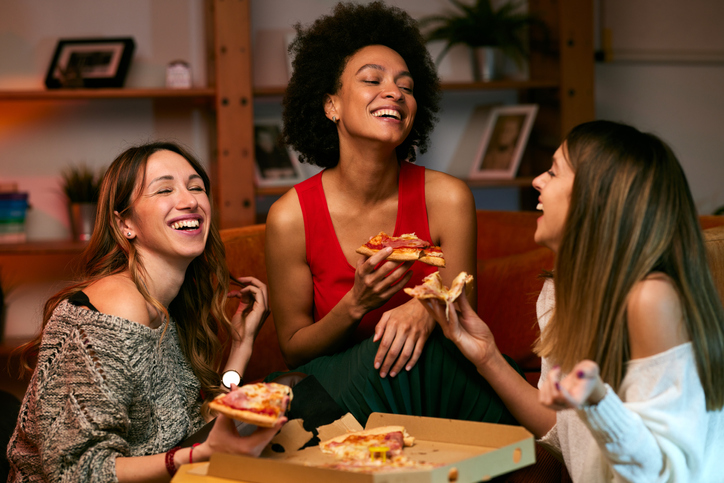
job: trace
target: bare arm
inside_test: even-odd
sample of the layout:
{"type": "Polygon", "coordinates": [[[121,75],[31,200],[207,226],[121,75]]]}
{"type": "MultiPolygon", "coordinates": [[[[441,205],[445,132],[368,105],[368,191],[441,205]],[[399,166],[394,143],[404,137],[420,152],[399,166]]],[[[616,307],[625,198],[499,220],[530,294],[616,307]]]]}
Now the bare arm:
{"type": "Polygon", "coordinates": [[[390,261],[377,267],[391,252],[384,250],[367,259],[361,258],[356,269],[354,286],[325,317],[315,323],[313,319],[313,286],[312,275],[306,260],[306,250],[303,218],[296,192],[292,189],[273,205],[267,218],[266,249],[267,272],[271,296],[271,305],[274,315],[281,350],[289,367],[294,368],[319,356],[335,352],[346,346],[360,321],[367,312],[381,305],[404,286],[412,274],[405,274],[413,262],[408,262],[401,265],[390,261]]]}

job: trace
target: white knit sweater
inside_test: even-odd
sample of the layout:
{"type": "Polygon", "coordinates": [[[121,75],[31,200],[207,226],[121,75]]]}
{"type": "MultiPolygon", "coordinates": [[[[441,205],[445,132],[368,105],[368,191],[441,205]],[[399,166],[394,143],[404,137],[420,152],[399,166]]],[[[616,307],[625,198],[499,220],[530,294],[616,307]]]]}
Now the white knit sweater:
{"type": "Polygon", "coordinates": [[[77,307],[65,301],[59,305],[45,328],[36,368],[23,401],[15,431],[7,448],[11,468],[9,482],[33,481],[116,482],[115,457],[150,455],[166,451],[205,424],[201,415],[200,385],[181,351],[175,323],[171,322],[163,335],[163,328],[151,329],[138,323],[77,307]]]}
{"type": "MultiPolygon", "coordinates": [[[[703,390],[698,377],[692,346],[690,342],[653,356],[630,361],[618,395],[609,387],[607,394],[598,404],[579,411],[567,410],[557,412],[557,424],[539,441],[560,453],[574,482],[677,482],[724,482],[724,411],[707,412],[703,390]]],[[[538,321],[541,329],[549,322],[555,299],[553,281],[547,280],[537,302],[538,321]]],[[[550,368],[550,363],[543,359],[541,381],[545,378],[550,368]]]]}

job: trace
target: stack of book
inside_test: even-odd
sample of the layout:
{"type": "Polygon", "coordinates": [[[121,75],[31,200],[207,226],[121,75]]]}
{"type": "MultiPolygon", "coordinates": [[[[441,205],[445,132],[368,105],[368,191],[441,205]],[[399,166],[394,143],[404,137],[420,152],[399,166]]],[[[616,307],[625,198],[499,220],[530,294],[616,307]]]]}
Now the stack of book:
{"type": "Polygon", "coordinates": [[[25,219],[28,206],[28,193],[24,192],[17,192],[17,186],[13,183],[7,184],[0,184],[0,243],[22,243],[26,241],[25,219]]]}

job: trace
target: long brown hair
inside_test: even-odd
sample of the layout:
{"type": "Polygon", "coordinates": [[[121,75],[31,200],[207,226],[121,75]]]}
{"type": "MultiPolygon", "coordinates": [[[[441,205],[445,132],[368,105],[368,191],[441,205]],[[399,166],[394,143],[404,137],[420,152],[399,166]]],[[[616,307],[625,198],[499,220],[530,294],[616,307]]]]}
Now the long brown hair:
{"type": "MultiPolygon", "coordinates": [[[[133,243],[124,236],[115,220],[114,211],[126,217],[130,212],[139,187],[144,185],[145,170],[149,157],[156,152],[164,150],[176,153],[185,158],[204,182],[210,202],[212,198],[209,178],[199,161],[182,147],[169,142],[155,142],[127,149],[114,160],[105,173],[101,186],[95,225],[92,236],[82,255],[80,281],[62,290],[49,299],[44,306],[43,323],[44,329],[58,304],[99,279],[128,270],[135,285],[146,301],[167,317],[172,317],[177,326],[181,347],[201,385],[206,398],[221,393],[219,371],[222,356],[226,348],[220,337],[226,341],[230,340],[231,324],[224,310],[229,277],[224,248],[215,219],[211,216],[209,234],[203,254],[194,259],[189,266],[178,294],[167,309],[149,293],[143,281],[145,269],[133,243]]],[[[23,347],[22,359],[24,369],[30,369],[29,361],[38,352],[43,332],[23,347]]]]}
{"type": "Polygon", "coordinates": [[[632,127],[607,121],[595,121],[575,127],[564,141],[564,155],[575,173],[569,210],[555,266],[555,310],[535,348],[539,355],[549,357],[567,371],[581,359],[591,359],[600,366],[602,379],[616,389],[620,387],[630,355],[626,314],[627,298],[635,284],[655,270],[667,274],[675,284],[683,310],[685,327],[692,342],[699,376],[705,393],[708,411],[724,407],[724,310],[711,276],[694,203],[683,171],[671,149],[656,136],[641,132],[632,127]]]}

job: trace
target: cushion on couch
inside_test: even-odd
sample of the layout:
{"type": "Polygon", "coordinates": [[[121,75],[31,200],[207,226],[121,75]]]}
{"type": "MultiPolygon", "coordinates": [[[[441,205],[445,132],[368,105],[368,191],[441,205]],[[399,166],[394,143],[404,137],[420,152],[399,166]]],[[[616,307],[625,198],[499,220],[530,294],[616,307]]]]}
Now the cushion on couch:
{"type": "Polygon", "coordinates": [[[540,359],[531,350],[539,334],[536,316],[536,301],[544,281],[541,275],[544,269],[552,270],[554,261],[554,253],[548,249],[539,247],[535,250],[514,255],[486,260],[478,260],[478,282],[477,286],[478,304],[478,313],[490,328],[501,351],[515,360],[524,372],[530,384],[536,385],[540,374],[540,359]]]}
{"type": "MultiPolygon", "coordinates": [[[[232,276],[254,276],[266,284],[267,280],[265,261],[265,224],[258,224],[245,227],[221,230],[221,238],[225,246],[227,263],[232,276]]],[[[270,315],[261,329],[254,344],[252,356],[244,375],[245,381],[259,381],[272,372],[287,370],[280,349],[272,314],[270,315]]],[[[237,309],[238,302],[234,302],[227,307],[230,316],[237,309]]]]}

